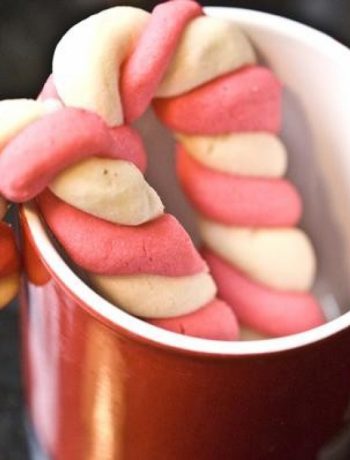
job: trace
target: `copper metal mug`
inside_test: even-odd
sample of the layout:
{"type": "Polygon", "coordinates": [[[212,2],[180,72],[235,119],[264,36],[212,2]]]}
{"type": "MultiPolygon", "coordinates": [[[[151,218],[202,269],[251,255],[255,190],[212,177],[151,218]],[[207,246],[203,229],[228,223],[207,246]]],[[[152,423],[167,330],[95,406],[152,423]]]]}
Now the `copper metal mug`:
{"type": "MultiPolygon", "coordinates": [[[[181,336],[156,328],[126,314],[97,295],[74,273],[59,255],[40,220],[35,205],[24,207],[22,214],[23,241],[27,273],[22,292],[22,320],[24,371],[29,416],[42,449],[51,460],[299,460],[350,458],[347,442],[347,411],[350,399],[350,312],[314,330],[285,338],[250,342],[216,342],[181,336]]],[[[349,116],[350,98],[350,52],[332,39],[312,29],[289,20],[268,14],[231,8],[207,8],[208,14],[232,19],[239,23],[252,39],[263,59],[280,77],[286,86],[283,136],[290,152],[291,165],[289,171],[303,192],[306,210],[304,224],[316,245],[320,260],[317,290],[330,316],[339,308],[345,310],[348,297],[347,266],[350,238],[345,204],[350,202],[348,152],[350,152],[349,116]]],[[[155,133],[147,127],[153,150],[160,150],[164,161],[163,133],[158,132],[159,142],[154,142],[155,133]]],[[[164,195],[173,195],[171,180],[157,179],[164,195]]]]}

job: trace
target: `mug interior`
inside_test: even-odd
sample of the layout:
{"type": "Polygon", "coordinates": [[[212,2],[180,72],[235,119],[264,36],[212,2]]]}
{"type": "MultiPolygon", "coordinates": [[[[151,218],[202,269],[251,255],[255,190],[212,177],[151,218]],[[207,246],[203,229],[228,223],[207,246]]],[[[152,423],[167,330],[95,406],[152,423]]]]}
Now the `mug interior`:
{"type": "MultiPolygon", "coordinates": [[[[153,326],[126,313],[102,298],[80,279],[64,261],[52,243],[33,203],[24,206],[24,213],[30,227],[34,241],[48,267],[87,308],[132,334],[160,345],[190,352],[223,355],[246,355],[279,352],[313,343],[336,333],[349,326],[348,300],[350,296],[350,230],[350,215],[347,205],[350,201],[350,162],[347,157],[350,147],[350,115],[350,53],[348,49],[323,33],[293,21],[275,15],[243,9],[219,7],[209,7],[204,9],[208,15],[230,19],[239,24],[252,41],[262,62],[271,68],[284,84],[282,139],[287,146],[289,163],[288,175],[302,193],[304,207],[304,215],[301,225],[310,237],[315,247],[318,259],[318,275],[314,290],[330,322],[315,329],[287,337],[245,342],[227,342],[202,339],[179,335],[153,326]]],[[[194,212],[189,206],[178,185],[174,170],[174,143],[169,133],[149,111],[137,124],[145,142],[149,157],[150,167],[146,177],[159,193],[169,212],[175,214],[191,235],[194,241],[198,242],[194,212]]]]}

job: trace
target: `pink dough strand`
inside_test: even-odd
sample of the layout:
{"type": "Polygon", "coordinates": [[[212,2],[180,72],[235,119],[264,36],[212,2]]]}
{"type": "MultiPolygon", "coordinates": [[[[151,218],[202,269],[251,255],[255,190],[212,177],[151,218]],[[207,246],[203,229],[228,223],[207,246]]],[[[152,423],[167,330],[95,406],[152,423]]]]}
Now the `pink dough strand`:
{"type": "Polygon", "coordinates": [[[27,127],[20,133],[5,147],[0,156],[0,174],[1,178],[0,191],[7,199],[16,202],[22,202],[32,199],[48,186],[52,179],[59,173],[76,162],[92,156],[120,159],[131,161],[143,169],[145,165],[145,154],[141,138],[131,127],[123,126],[111,129],[97,115],[80,109],[70,108],[62,108],[36,121],[27,127]]]}
{"type": "Polygon", "coordinates": [[[203,250],[202,253],[209,266],[218,286],[218,293],[232,308],[241,323],[261,333],[271,336],[283,336],[305,331],[323,324],[325,320],[321,307],[311,293],[300,293],[275,290],[256,283],[245,276],[232,266],[208,250],[203,250]]]}
{"type": "Polygon", "coordinates": [[[130,57],[126,62],[122,71],[121,80],[121,93],[125,120],[129,123],[141,116],[148,107],[167,68],[173,56],[182,34],[188,23],[202,12],[201,6],[195,2],[188,0],[177,0],[167,2],[156,6],[153,11],[150,20],[130,57]]]}
{"type": "Polygon", "coordinates": [[[156,113],[162,122],[175,131],[190,134],[212,135],[233,132],[266,131],[276,133],[280,130],[281,122],[281,102],[282,88],[280,82],[269,69],[259,66],[248,66],[242,69],[220,77],[177,97],[155,99],[153,103],[156,113]]]}
{"type": "Polygon", "coordinates": [[[159,319],[149,320],[151,324],[182,334],[201,338],[205,338],[215,340],[237,340],[239,335],[239,327],[234,313],[230,307],[224,302],[218,299],[214,299],[213,301],[192,313],[172,318],[159,319]]]}
{"type": "Polygon", "coordinates": [[[72,207],[60,200],[47,190],[37,198],[42,213],[50,228],[69,256],[79,267],[97,274],[114,275],[146,273],[168,276],[184,276],[199,273],[207,270],[207,266],[194,246],[189,236],[178,221],[169,213],[147,223],[137,226],[126,226],[114,224],[98,218],[72,207]]]}
{"type": "Polygon", "coordinates": [[[302,203],[298,192],[292,183],[283,179],[265,179],[235,176],[231,174],[215,171],[202,165],[188,155],[182,146],[178,144],[177,151],[177,168],[179,179],[186,194],[196,209],[209,218],[228,225],[247,226],[281,227],[295,225],[301,217],[302,203]]]}

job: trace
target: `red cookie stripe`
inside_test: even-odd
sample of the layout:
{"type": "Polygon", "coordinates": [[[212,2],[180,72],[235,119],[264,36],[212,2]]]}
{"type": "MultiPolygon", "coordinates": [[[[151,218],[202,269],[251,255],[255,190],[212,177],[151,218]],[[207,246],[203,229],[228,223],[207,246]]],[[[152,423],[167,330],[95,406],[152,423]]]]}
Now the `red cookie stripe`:
{"type": "Polygon", "coordinates": [[[142,142],[139,135],[132,128],[125,126],[109,129],[100,117],[90,112],[73,108],[62,108],[40,119],[28,126],[20,133],[5,147],[0,156],[0,192],[9,200],[19,202],[31,199],[43,190],[59,172],[82,159],[93,156],[107,157],[132,161],[139,166],[144,167],[145,163],[145,154],[142,142]]]}
{"type": "Polygon", "coordinates": [[[173,216],[166,214],[145,224],[134,227],[114,224],[98,218],[67,205],[56,197],[50,191],[45,191],[38,199],[39,205],[45,219],[54,234],[72,260],[80,267],[93,273],[112,275],[146,273],[170,276],[182,276],[195,274],[208,270],[205,263],[194,246],[188,234],[173,216]]]}
{"type": "Polygon", "coordinates": [[[298,192],[291,182],[281,179],[266,179],[241,177],[209,169],[190,157],[181,145],[177,145],[177,165],[178,177],[187,196],[199,212],[212,219],[228,225],[276,227],[293,226],[299,221],[302,210],[302,203],[298,192]]]}
{"type": "Polygon", "coordinates": [[[224,302],[218,299],[214,299],[213,301],[192,313],[172,318],[159,319],[149,320],[150,323],[168,330],[182,334],[201,338],[205,338],[215,340],[234,340],[238,339],[239,333],[239,327],[235,315],[230,307],[224,302]]]}
{"type": "Polygon", "coordinates": [[[146,28],[138,42],[135,49],[123,68],[121,79],[121,93],[123,104],[124,115],[126,122],[131,122],[142,115],[150,103],[178,45],[180,37],[188,23],[202,12],[201,6],[195,2],[187,0],[178,0],[164,3],[155,7],[146,28]]]}
{"type": "Polygon", "coordinates": [[[321,308],[312,294],[308,293],[298,293],[274,290],[253,282],[235,268],[218,257],[208,250],[204,250],[202,254],[209,266],[218,286],[218,293],[221,298],[228,302],[241,322],[263,334],[274,336],[284,336],[308,330],[324,323],[325,319],[321,308]]]}
{"type": "Polygon", "coordinates": [[[187,93],[177,97],[156,99],[153,104],[157,115],[162,121],[174,131],[191,134],[222,134],[232,132],[263,131],[277,133],[281,125],[281,95],[282,91],[281,84],[270,70],[264,67],[256,66],[249,66],[211,81],[187,93]]]}
{"type": "Polygon", "coordinates": [[[15,239],[14,232],[10,226],[0,221],[0,277],[11,275],[19,270],[19,259],[15,239]]]}

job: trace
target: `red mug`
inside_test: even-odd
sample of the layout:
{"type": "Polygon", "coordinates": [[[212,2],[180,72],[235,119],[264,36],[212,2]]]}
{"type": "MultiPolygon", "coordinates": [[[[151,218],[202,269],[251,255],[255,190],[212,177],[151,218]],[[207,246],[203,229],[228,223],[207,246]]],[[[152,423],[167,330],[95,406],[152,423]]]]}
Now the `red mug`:
{"type": "MultiPolygon", "coordinates": [[[[350,390],[350,311],[313,330],[283,338],[246,342],[220,342],[182,336],[155,327],[129,315],[100,297],[67,265],[50,238],[34,204],[28,204],[22,210],[23,245],[26,273],[22,291],[22,328],[25,384],[29,417],[41,449],[52,460],[301,460],[349,458],[347,424],[350,390]]],[[[316,288],[328,316],[345,311],[348,292],[347,273],[348,233],[346,203],[350,202],[348,154],[350,147],[347,112],[350,106],[350,51],[324,34],[292,21],[265,13],[229,8],[207,8],[208,14],[234,20],[243,28],[254,43],[263,60],[274,70],[286,86],[283,137],[290,153],[290,174],[303,192],[305,207],[304,225],[315,243],[319,257],[319,276],[316,288]]],[[[140,127],[153,143],[149,150],[163,177],[151,172],[170,205],[193,228],[191,218],[181,199],[174,200],[174,171],[159,167],[159,161],[168,162],[163,148],[169,148],[169,138],[148,114],[149,119],[140,127]]]]}

